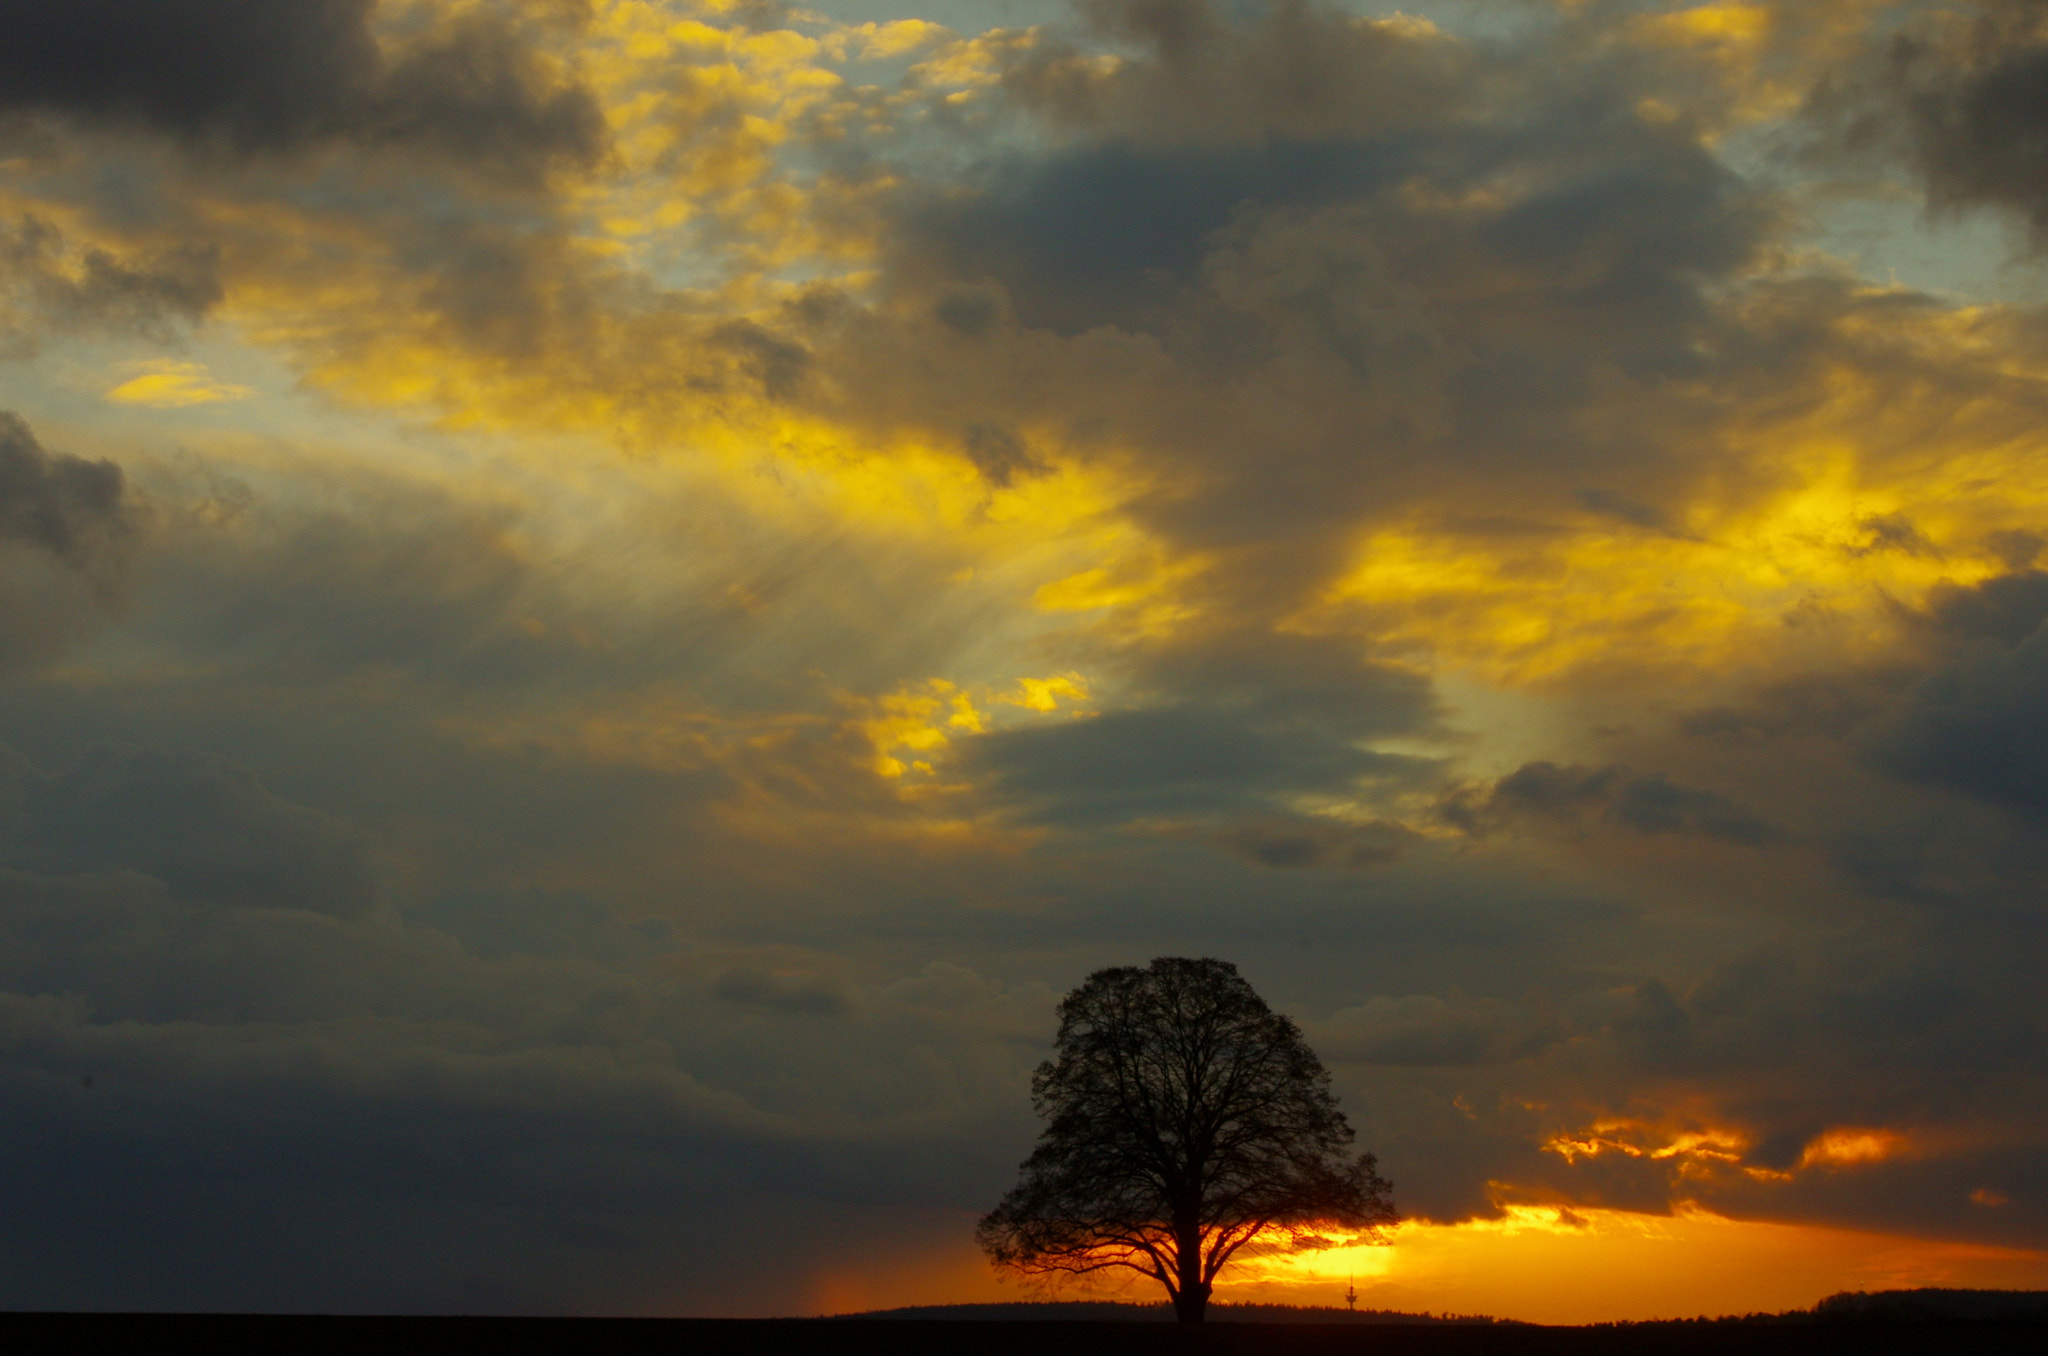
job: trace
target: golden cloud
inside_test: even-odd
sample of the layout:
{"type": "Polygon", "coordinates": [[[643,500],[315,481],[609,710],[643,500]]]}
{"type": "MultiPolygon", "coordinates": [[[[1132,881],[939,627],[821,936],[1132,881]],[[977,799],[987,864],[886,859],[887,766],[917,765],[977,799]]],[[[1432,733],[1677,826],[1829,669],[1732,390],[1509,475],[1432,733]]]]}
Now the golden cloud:
{"type": "Polygon", "coordinates": [[[103,398],[115,403],[169,409],[246,399],[254,394],[253,388],[215,379],[203,363],[160,359],[127,364],[124,370],[135,374],[107,390],[103,398]]]}

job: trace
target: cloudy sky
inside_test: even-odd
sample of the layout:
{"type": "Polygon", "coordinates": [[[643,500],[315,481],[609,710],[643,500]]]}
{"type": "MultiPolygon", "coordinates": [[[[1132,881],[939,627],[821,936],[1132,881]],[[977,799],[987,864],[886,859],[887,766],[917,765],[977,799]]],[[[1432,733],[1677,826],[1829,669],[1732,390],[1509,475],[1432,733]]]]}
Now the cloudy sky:
{"type": "Polygon", "coordinates": [[[816,0],[0,0],[0,865],[0,1306],[771,1314],[1008,1296],[970,1239],[1036,1134],[1027,1092],[1060,996],[1094,968],[1168,954],[1223,956],[1304,1027],[1411,1218],[1391,1247],[1247,1266],[1235,1295],[1332,1303],[1354,1277],[1368,1304],[1575,1319],[1792,1307],[1856,1285],[2048,1285],[2048,571],[2048,7],[2033,0],[1414,0],[816,0]]]}

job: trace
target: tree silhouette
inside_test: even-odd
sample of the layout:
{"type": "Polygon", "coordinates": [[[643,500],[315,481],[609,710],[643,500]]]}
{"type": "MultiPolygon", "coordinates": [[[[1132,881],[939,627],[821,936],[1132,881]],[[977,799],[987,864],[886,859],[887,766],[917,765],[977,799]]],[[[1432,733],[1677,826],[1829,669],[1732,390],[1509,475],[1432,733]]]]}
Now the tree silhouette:
{"type": "Polygon", "coordinates": [[[1329,1076],[1290,1018],[1274,1013],[1229,963],[1213,959],[1158,958],[1146,966],[1098,970],[1062,1002],[1055,1058],[1038,1067],[1032,1082],[1033,1105],[1048,1122],[1017,1183],[978,1225],[977,1240],[997,1266],[1034,1275],[1128,1268],[1162,1283],[1183,1323],[1201,1321],[1218,1272],[1248,1243],[1297,1249],[1332,1245],[1330,1231],[1370,1235],[1399,1220],[1373,1155],[1347,1156],[1354,1134],[1329,1089],[1329,1076]]]}

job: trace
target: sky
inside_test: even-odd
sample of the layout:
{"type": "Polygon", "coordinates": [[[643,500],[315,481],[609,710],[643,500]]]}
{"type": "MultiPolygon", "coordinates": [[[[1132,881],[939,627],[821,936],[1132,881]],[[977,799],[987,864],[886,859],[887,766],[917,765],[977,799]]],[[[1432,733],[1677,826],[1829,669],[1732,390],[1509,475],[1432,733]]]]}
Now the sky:
{"type": "Polygon", "coordinates": [[[971,1238],[1036,1137],[1028,1090],[1062,995],[1095,969],[1169,955],[1224,957],[1302,1027],[1408,1219],[1383,1245],[1250,1259],[1218,1294],[1575,1321],[1803,1307],[1842,1288],[2048,1285],[2048,555],[2048,7],[2031,0],[1437,0],[1396,11],[1346,0],[952,0],[0,0],[0,1114],[0,1308],[762,1315],[1035,1296],[989,1272],[971,1238]]]}

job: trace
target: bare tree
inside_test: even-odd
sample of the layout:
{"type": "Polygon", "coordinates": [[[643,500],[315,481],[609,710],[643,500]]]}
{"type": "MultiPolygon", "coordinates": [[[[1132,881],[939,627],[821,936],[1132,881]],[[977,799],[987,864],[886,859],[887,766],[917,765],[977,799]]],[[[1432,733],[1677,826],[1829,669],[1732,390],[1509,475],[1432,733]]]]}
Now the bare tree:
{"type": "Polygon", "coordinates": [[[1033,1105],[1048,1122],[1017,1183],[977,1227],[978,1241],[996,1265],[1034,1276],[1130,1268],[1163,1285],[1183,1323],[1202,1320],[1217,1274],[1247,1244],[1298,1249],[1331,1245],[1331,1233],[1371,1236],[1400,1219],[1372,1154],[1348,1157],[1354,1134],[1329,1088],[1330,1077],[1292,1020],[1271,1010],[1231,964],[1215,959],[1159,958],[1145,968],[1121,967],[1096,972],[1062,1002],[1055,1057],[1035,1071],[1033,1105]]]}

